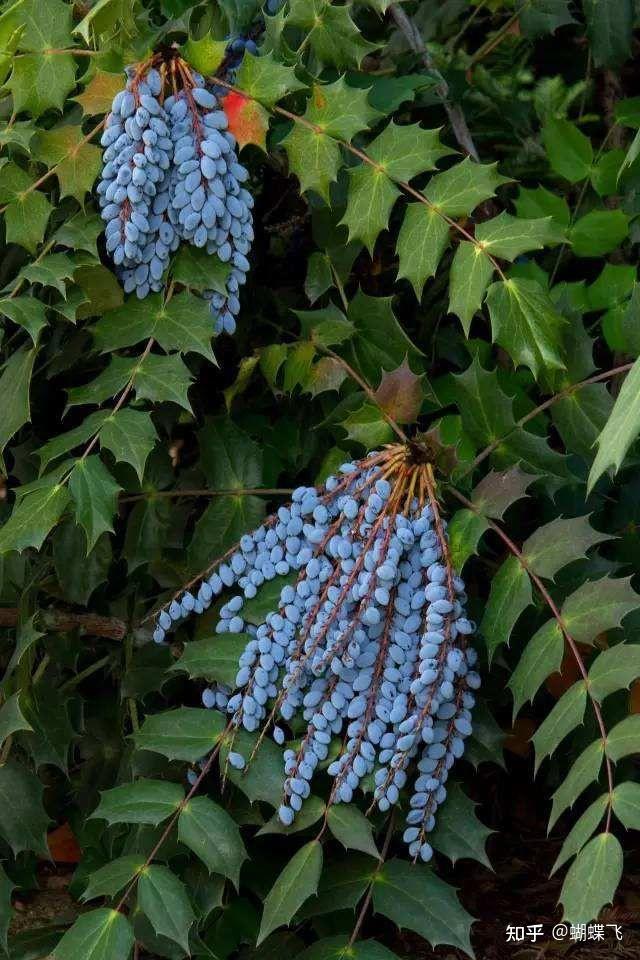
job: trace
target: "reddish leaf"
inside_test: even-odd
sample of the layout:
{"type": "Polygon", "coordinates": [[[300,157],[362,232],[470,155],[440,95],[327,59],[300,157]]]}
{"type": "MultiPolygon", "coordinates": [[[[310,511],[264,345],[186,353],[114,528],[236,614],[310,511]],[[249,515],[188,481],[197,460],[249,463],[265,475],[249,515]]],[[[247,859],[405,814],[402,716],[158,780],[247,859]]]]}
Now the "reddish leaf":
{"type": "Polygon", "coordinates": [[[515,722],[511,732],[506,738],[504,744],[505,749],[519,756],[525,757],[530,753],[531,747],[530,741],[536,729],[537,725],[532,719],[524,717],[518,717],[515,722]]]}
{"type": "Polygon", "coordinates": [[[49,833],[47,839],[48,845],[52,860],[56,863],[71,864],[76,864],[80,862],[82,858],[82,853],[78,843],[68,823],[65,823],[60,826],[49,833]]]}
{"type": "Polygon", "coordinates": [[[402,365],[392,372],[383,372],[380,384],[375,393],[376,400],[381,408],[385,412],[396,421],[402,423],[410,423],[417,419],[422,405],[423,393],[421,382],[423,375],[417,376],[409,368],[406,355],[402,365]]]}
{"type": "Polygon", "coordinates": [[[249,143],[255,144],[265,151],[266,147],[266,135],[268,128],[268,113],[261,105],[238,92],[232,91],[224,98],[223,105],[229,124],[229,131],[235,136],[240,148],[249,143]]]}

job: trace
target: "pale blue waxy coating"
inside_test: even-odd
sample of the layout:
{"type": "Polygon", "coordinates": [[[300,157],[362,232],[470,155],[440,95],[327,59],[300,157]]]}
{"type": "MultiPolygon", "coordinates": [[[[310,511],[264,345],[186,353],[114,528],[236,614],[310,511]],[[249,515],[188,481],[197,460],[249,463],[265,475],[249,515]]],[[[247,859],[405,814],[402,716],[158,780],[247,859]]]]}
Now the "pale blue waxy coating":
{"type": "MultiPolygon", "coordinates": [[[[283,722],[273,727],[273,738],[279,746],[295,739],[295,749],[284,749],[283,800],[279,814],[282,823],[289,826],[309,795],[319,764],[332,780],[329,803],[352,803],[364,778],[373,777],[375,801],[383,812],[402,801],[407,812],[406,840],[412,857],[427,862],[433,854],[427,838],[435,826],[437,809],[445,799],[448,774],[471,732],[472,691],[478,684],[477,657],[467,643],[464,584],[446,569],[446,543],[436,531],[431,508],[412,504],[407,515],[390,516],[387,506],[393,487],[366,464],[345,463],[320,490],[300,486],[270,520],[242,538],[236,552],[207,579],[206,595],[192,594],[205,605],[227,586],[216,629],[226,634],[240,626],[251,633],[239,660],[235,691],[225,703],[232,725],[256,733],[280,716],[283,722]],[[296,574],[296,581],[283,584],[277,606],[255,628],[244,621],[245,602],[276,573],[277,563],[296,574]],[[283,728],[296,720],[290,733],[283,728]]],[[[181,618],[185,607],[185,597],[177,598],[181,618]]],[[[214,701],[205,691],[207,705],[214,701]]]]}

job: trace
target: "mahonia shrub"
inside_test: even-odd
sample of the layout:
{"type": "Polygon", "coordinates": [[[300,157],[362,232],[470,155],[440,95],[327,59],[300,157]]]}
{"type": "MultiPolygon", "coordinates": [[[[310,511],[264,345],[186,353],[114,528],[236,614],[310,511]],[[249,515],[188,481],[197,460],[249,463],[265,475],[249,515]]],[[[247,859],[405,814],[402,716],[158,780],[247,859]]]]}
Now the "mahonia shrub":
{"type": "Polygon", "coordinates": [[[588,924],[615,900],[631,829],[639,828],[640,788],[631,758],[640,751],[636,455],[640,418],[637,258],[640,112],[631,62],[636,14],[631,0],[533,0],[445,5],[333,0],[97,0],[15,0],[0,9],[0,212],[2,216],[0,416],[0,944],[9,956],[65,960],[300,955],[301,960],[391,960],[404,950],[392,928],[472,955],[473,921],[452,867],[461,856],[489,866],[478,766],[501,765],[507,733],[549,798],[548,823],[558,844],[547,871],[563,871],[557,919],[588,924]],[[26,933],[12,927],[12,899],[37,887],[40,864],[50,859],[75,864],[69,887],[78,915],[26,933]]]}

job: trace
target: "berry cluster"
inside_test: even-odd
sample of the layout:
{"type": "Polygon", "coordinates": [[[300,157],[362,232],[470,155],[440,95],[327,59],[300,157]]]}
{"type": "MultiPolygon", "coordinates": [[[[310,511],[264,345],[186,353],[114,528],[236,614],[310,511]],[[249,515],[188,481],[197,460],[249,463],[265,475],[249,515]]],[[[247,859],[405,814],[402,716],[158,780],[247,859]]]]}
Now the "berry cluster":
{"type": "MultiPolygon", "coordinates": [[[[203,704],[228,712],[231,727],[264,734],[269,727],[277,744],[288,739],[283,727],[300,715],[307,725],[295,748],[285,748],[283,797],[278,816],[289,826],[310,792],[312,777],[322,767],[332,779],[329,803],[349,802],[363,779],[373,774],[374,801],[383,812],[397,803],[405,786],[410,786],[405,838],[412,856],[427,861],[433,852],[426,838],[435,825],[435,810],[445,800],[448,771],[464,749],[464,740],[471,732],[471,709],[480,679],[474,668],[478,658],[467,642],[475,627],[465,615],[465,586],[452,570],[444,521],[440,516],[430,464],[415,462],[415,451],[399,445],[342,466],[339,476],[328,477],[323,491],[303,486],[294,491],[292,501],[255,531],[243,537],[238,546],[193,593],[187,591],[159,614],[153,639],[161,643],[174,624],[192,612],[201,613],[227,588],[239,588],[220,608],[216,632],[252,634],[240,658],[234,693],[216,687],[204,691],[203,704]],[[245,623],[242,614],[245,598],[252,598],[264,582],[296,571],[296,583],[283,586],[278,605],[257,628],[245,623]],[[412,763],[418,773],[411,785],[412,763]]],[[[234,751],[228,760],[241,769],[246,759],[234,751]]]]}
{"type": "Polygon", "coordinates": [[[102,138],[104,166],[97,189],[102,217],[106,224],[106,246],[113,259],[125,291],[134,292],[140,298],[161,289],[170,254],[177,249],[181,240],[208,251],[230,266],[225,295],[212,290],[205,292],[215,319],[215,331],[233,333],[240,307],[239,290],[250,268],[247,258],[253,238],[252,211],[253,198],[244,186],[249,174],[238,160],[235,141],[217,97],[207,89],[203,78],[190,70],[181,58],[173,58],[168,66],[158,54],[145,64],[127,68],[127,86],[115,96],[102,138]],[[173,92],[165,98],[165,89],[170,75],[173,92]]]}

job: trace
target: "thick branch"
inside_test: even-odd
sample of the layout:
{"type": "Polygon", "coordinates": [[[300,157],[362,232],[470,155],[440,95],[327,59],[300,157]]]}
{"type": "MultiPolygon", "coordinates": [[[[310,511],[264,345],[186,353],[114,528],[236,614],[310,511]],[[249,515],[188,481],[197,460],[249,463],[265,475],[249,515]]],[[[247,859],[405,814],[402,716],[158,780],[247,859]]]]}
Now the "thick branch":
{"type": "MultiPolygon", "coordinates": [[[[123,640],[127,631],[127,625],[121,620],[90,613],[75,613],[52,609],[40,610],[38,616],[42,623],[49,629],[63,632],[78,629],[88,635],[119,641],[123,640]]],[[[17,608],[0,608],[0,627],[16,627],[19,621],[19,612],[17,608]]]]}

